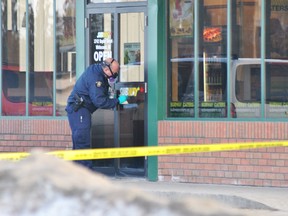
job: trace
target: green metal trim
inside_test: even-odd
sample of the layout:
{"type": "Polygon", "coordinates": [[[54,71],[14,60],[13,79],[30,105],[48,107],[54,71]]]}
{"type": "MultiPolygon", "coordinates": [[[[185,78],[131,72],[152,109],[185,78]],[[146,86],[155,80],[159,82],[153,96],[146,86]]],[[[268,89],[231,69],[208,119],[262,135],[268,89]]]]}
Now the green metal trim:
{"type": "MultiPolygon", "coordinates": [[[[0,61],[1,65],[0,70],[0,85],[1,93],[2,91],[2,67],[3,63],[2,60],[3,62],[2,56],[3,42],[1,39],[0,46],[0,61]]],[[[0,11],[0,21],[2,27],[2,8],[0,11]]],[[[1,102],[0,109],[0,118],[2,115],[2,104],[1,102]]],[[[2,35],[3,33],[1,29],[0,34],[0,38],[2,38],[2,35]]],[[[0,100],[2,103],[2,93],[0,95],[0,100]]]]}
{"type": "Polygon", "coordinates": [[[157,76],[157,85],[156,85],[154,90],[159,92],[158,93],[158,104],[157,108],[158,110],[158,114],[157,121],[165,118],[167,111],[166,105],[167,103],[167,70],[167,37],[164,35],[167,35],[166,15],[167,7],[167,2],[165,1],[158,1],[158,43],[157,50],[159,50],[158,54],[157,55],[157,60],[158,64],[157,69],[154,74],[158,75],[157,76]]]}
{"type": "MultiPolygon", "coordinates": [[[[199,95],[198,91],[199,87],[199,50],[198,46],[199,36],[199,3],[198,1],[194,1],[194,98],[195,104],[199,104],[199,95]]],[[[197,119],[199,116],[199,111],[198,106],[194,106],[194,115],[196,117],[192,119],[197,119]]]]}
{"type": "Polygon", "coordinates": [[[57,27],[56,9],[57,11],[56,5],[56,1],[53,1],[53,31],[54,43],[53,48],[54,46],[53,65],[53,89],[52,94],[53,92],[53,99],[52,97],[53,103],[53,117],[57,116],[56,115],[56,82],[57,64],[57,38],[56,34],[57,29],[56,25],[57,27]]]}
{"type": "MultiPolygon", "coordinates": [[[[30,27],[29,22],[29,5],[28,0],[26,0],[26,34],[26,75],[25,73],[26,81],[26,92],[25,90],[26,98],[25,102],[26,106],[25,105],[26,112],[26,116],[29,116],[29,96],[30,98],[29,92],[29,88],[30,90],[29,83],[30,63],[29,52],[30,54],[29,45],[27,42],[30,41],[29,34],[30,27]]],[[[33,33],[34,35],[34,32],[33,33]]]]}
{"type": "MultiPolygon", "coordinates": [[[[165,41],[163,41],[163,35],[166,35],[164,23],[165,19],[165,1],[157,0],[149,0],[148,3],[148,49],[147,62],[149,62],[148,67],[148,114],[147,118],[148,122],[148,131],[147,146],[158,146],[158,117],[162,117],[163,113],[164,104],[166,100],[163,100],[163,82],[164,72],[165,58],[163,50],[165,46],[165,41]]],[[[148,165],[147,174],[148,180],[153,181],[158,181],[158,156],[149,156],[148,159],[148,165]]]]}
{"type": "Polygon", "coordinates": [[[227,115],[227,117],[230,121],[231,116],[231,112],[229,111],[231,106],[230,101],[232,87],[231,89],[231,66],[232,60],[231,62],[232,50],[232,28],[232,22],[231,24],[232,18],[232,3],[231,1],[227,1],[227,57],[226,55],[227,61],[227,66],[226,64],[227,70],[227,76],[226,85],[228,90],[227,91],[227,99],[226,97],[227,105],[227,111],[228,109],[227,115]]]}
{"type": "Polygon", "coordinates": [[[265,26],[266,20],[266,2],[265,4],[262,0],[261,5],[261,118],[265,118],[265,101],[266,95],[265,97],[266,89],[266,67],[265,63],[266,53],[266,24],[265,26]]]}
{"type": "Polygon", "coordinates": [[[85,24],[84,26],[85,20],[85,12],[86,0],[82,1],[76,1],[76,39],[77,37],[76,44],[76,78],[78,78],[85,69],[86,58],[85,53],[86,48],[85,43],[85,24]]]}

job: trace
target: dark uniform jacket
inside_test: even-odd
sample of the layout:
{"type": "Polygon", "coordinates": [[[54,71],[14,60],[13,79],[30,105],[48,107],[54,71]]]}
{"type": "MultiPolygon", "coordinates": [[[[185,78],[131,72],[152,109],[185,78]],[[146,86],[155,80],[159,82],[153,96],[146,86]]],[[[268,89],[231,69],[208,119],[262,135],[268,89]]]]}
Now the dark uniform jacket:
{"type": "Polygon", "coordinates": [[[89,66],[76,82],[76,83],[67,101],[68,105],[75,103],[75,94],[84,99],[84,107],[86,108],[92,113],[99,108],[104,109],[114,108],[118,102],[118,98],[109,98],[109,84],[107,79],[104,74],[101,64],[94,64],[89,66]]]}

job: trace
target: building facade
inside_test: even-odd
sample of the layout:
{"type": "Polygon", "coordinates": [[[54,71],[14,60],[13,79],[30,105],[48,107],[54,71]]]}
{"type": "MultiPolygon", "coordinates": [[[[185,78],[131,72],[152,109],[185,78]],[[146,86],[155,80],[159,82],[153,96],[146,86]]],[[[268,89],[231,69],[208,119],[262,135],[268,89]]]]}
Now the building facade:
{"type": "MultiPolygon", "coordinates": [[[[288,3],[283,0],[237,0],[233,1],[221,0],[170,0],[166,1],[152,0],[143,1],[115,0],[92,0],[88,1],[64,0],[59,1],[17,0],[2,0],[1,21],[2,25],[0,89],[2,88],[0,114],[0,152],[30,151],[35,148],[40,148],[50,151],[61,149],[71,149],[71,135],[65,111],[66,100],[76,80],[89,64],[98,63],[107,57],[114,57],[120,62],[121,68],[119,79],[111,83],[111,98],[121,94],[127,95],[129,104],[120,106],[113,110],[99,110],[93,114],[91,148],[177,145],[194,144],[254,142],[287,140],[288,122],[288,18],[288,3]]],[[[131,176],[142,176],[152,180],[220,184],[288,187],[288,147],[275,147],[270,148],[166,156],[95,160],[95,169],[108,175],[131,176]]]]}

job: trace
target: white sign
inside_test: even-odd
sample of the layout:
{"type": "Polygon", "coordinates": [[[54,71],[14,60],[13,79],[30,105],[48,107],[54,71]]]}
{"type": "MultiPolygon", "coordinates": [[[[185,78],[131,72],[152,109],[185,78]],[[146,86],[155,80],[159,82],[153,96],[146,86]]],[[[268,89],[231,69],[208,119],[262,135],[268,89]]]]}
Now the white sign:
{"type": "Polygon", "coordinates": [[[105,60],[107,58],[112,58],[112,43],[113,45],[112,33],[110,32],[98,32],[97,36],[93,41],[95,48],[94,55],[93,53],[93,58],[95,62],[101,62],[105,60]]]}

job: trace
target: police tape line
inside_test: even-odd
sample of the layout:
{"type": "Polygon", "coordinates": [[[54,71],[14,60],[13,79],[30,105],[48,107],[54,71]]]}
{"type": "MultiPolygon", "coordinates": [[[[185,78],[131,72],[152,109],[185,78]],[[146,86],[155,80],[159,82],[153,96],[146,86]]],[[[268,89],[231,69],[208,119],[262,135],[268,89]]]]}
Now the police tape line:
{"type": "MultiPolygon", "coordinates": [[[[188,144],[164,146],[157,146],[135,147],[108,148],[95,149],[75,150],[62,150],[50,152],[47,152],[47,154],[56,156],[65,160],[78,160],[101,159],[126,158],[131,157],[154,156],[180,154],[198,153],[213,152],[224,151],[243,150],[260,148],[281,147],[288,147],[288,141],[272,141],[270,142],[264,142],[242,143],[208,144],[194,145],[188,144]]],[[[31,154],[27,152],[16,152],[14,153],[0,153],[0,160],[19,160],[25,158],[31,154]]]]}

